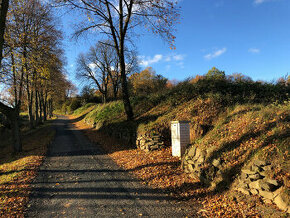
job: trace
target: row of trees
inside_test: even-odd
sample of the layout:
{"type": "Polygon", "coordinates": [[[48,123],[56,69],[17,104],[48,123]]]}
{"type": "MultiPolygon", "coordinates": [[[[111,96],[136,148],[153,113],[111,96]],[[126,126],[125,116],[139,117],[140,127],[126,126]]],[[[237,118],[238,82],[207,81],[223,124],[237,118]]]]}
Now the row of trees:
{"type": "Polygon", "coordinates": [[[0,112],[4,114],[10,121],[12,129],[14,151],[18,152],[22,150],[21,138],[20,134],[19,115],[22,108],[28,112],[29,122],[30,129],[46,120],[48,116],[52,116],[53,108],[53,101],[65,95],[67,90],[71,85],[67,80],[63,72],[63,60],[62,58],[63,52],[60,47],[61,32],[56,29],[55,21],[51,12],[51,8],[46,5],[41,0],[12,0],[7,14],[6,27],[4,36],[5,42],[3,48],[3,57],[0,75],[0,86],[9,93],[9,98],[1,99],[0,106],[0,112]]]}

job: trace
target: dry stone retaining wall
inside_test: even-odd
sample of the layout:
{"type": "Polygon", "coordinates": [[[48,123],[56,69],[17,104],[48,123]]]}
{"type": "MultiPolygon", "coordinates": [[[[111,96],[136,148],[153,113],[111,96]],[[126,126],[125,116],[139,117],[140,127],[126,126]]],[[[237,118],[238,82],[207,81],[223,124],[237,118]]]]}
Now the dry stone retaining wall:
{"type": "Polygon", "coordinates": [[[182,160],[182,166],[183,170],[191,176],[191,177],[199,179],[202,183],[209,185],[211,185],[212,181],[216,178],[220,178],[222,174],[221,169],[222,164],[222,160],[218,159],[214,159],[211,163],[207,163],[206,160],[207,155],[207,151],[197,147],[195,145],[191,145],[186,151],[184,156],[182,160]]]}
{"type": "Polygon", "coordinates": [[[141,135],[141,134],[137,136],[136,143],[137,147],[138,147],[142,150],[149,152],[150,151],[157,150],[163,147],[164,147],[164,142],[163,138],[160,134],[156,133],[149,133],[141,135]]]}
{"type": "Polygon", "coordinates": [[[239,178],[238,179],[238,184],[235,189],[240,192],[247,195],[257,195],[261,196],[265,203],[273,203],[277,205],[281,210],[286,211],[290,214],[290,208],[286,201],[284,200],[282,195],[283,191],[283,187],[279,184],[277,180],[270,179],[267,175],[267,171],[271,171],[272,169],[271,165],[265,161],[255,160],[252,166],[247,169],[243,169],[239,178]]]}

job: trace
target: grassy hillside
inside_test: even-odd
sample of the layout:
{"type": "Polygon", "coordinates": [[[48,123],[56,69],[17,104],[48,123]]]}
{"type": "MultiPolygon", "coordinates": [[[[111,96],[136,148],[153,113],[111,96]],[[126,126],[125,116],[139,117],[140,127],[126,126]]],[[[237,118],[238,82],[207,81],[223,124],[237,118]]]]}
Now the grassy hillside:
{"type": "Polygon", "coordinates": [[[160,188],[187,199],[193,200],[193,204],[200,204],[204,208],[202,214],[206,216],[220,216],[220,213],[239,216],[243,214],[251,215],[263,214],[268,217],[283,215],[273,208],[271,209],[257,202],[257,198],[241,198],[237,201],[231,195],[236,192],[227,192],[236,182],[241,170],[248,166],[256,159],[267,160],[271,162],[273,171],[267,172],[269,177],[277,180],[279,184],[284,186],[284,195],[289,203],[289,151],[290,137],[289,133],[290,117],[289,86],[285,85],[243,81],[235,82],[227,80],[211,79],[204,78],[200,80],[191,80],[183,82],[172,88],[165,89],[148,95],[135,96],[131,99],[135,116],[135,121],[127,122],[122,101],[111,102],[104,104],[88,104],[75,111],[73,115],[94,128],[91,130],[80,122],[76,125],[82,128],[90,139],[104,145],[103,147],[117,163],[134,174],[137,178],[154,187],[160,188]],[[191,179],[180,169],[181,161],[170,156],[170,124],[172,120],[190,120],[191,144],[207,151],[205,163],[210,163],[215,159],[222,160],[222,180],[215,179],[218,189],[213,190],[200,184],[199,180],[191,179]],[[156,132],[161,134],[167,148],[149,153],[139,151],[132,140],[131,148],[126,141],[115,142],[115,136],[119,137],[121,131],[134,137],[148,133],[156,132]]]}
{"type": "Polygon", "coordinates": [[[207,151],[206,161],[210,162],[215,159],[223,160],[223,178],[221,190],[229,189],[243,168],[251,163],[254,159],[258,159],[270,161],[274,170],[268,173],[271,178],[275,179],[286,188],[285,193],[289,199],[290,177],[289,173],[290,115],[289,86],[282,86],[278,84],[264,84],[255,82],[236,82],[204,79],[196,82],[188,81],[181,83],[173,88],[145,96],[139,96],[132,98],[132,102],[135,115],[135,122],[127,122],[122,102],[118,101],[102,104],[91,104],[83,106],[74,112],[74,116],[81,116],[86,123],[110,135],[115,132],[120,132],[125,129],[136,135],[152,132],[157,132],[162,135],[166,146],[170,147],[170,120],[190,120],[191,144],[207,151]]]}

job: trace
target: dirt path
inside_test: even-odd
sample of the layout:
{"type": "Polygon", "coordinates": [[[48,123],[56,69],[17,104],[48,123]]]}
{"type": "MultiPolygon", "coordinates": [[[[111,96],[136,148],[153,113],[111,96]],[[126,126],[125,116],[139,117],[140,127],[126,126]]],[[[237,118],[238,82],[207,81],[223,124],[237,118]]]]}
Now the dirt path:
{"type": "Polygon", "coordinates": [[[60,117],[54,124],[57,132],[56,137],[50,148],[46,158],[33,185],[33,189],[28,206],[26,217],[137,217],[141,216],[158,217],[184,217],[190,212],[190,208],[186,208],[176,201],[165,194],[156,190],[144,186],[133,178],[128,173],[121,169],[105,154],[99,149],[97,145],[92,145],[81,132],[73,127],[65,117],[60,117]]]}

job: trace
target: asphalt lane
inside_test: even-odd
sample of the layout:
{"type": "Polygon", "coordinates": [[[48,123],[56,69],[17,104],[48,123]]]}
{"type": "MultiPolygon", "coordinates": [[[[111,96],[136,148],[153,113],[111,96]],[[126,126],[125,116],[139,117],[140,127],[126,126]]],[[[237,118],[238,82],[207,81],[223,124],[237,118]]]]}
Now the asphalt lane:
{"type": "Polygon", "coordinates": [[[184,217],[190,212],[190,208],[186,207],[170,197],[166,194],[143,185],[126,172],[116,165],[98,146],[91,143],[88,140],[79,130],[75,129],[66,117],[61,117],[53,123],[56,130],[56,136],[54,141],[51,145],[47,156],[45,159],[33,184],[33,190],[30,196],[26,217],[133,217],[184,217]]]}

